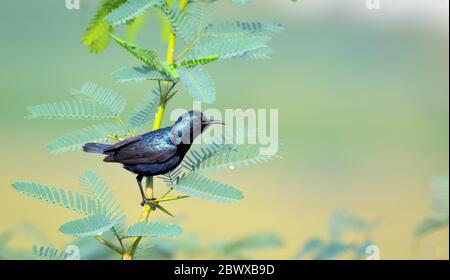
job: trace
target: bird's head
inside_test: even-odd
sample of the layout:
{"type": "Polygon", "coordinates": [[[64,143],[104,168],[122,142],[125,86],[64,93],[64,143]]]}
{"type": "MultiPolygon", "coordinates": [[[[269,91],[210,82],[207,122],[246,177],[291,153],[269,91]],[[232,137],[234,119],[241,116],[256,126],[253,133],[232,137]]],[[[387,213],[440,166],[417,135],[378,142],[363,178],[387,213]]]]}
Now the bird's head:
{"type": "Polygon", "coordinates": [[[202,112],[198,111],[192,110],[180,116],[172,127],[172,141],[177,144],[183,143],[184,144],[192,144],[196,137],[200,135],[205,129],[211,125],[216,124],[220,124],[225,125],[222,121],[208,119],[202,112]]]}

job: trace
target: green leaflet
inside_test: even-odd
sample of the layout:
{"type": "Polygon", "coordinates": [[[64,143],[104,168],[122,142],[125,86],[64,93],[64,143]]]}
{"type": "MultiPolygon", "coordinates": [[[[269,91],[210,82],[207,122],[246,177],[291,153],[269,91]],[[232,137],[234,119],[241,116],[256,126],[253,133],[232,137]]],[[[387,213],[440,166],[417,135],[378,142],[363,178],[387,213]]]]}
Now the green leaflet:
{"type": "Polygon", "coordinates": [[[123,40],[113,34],[112,35],[113,39],[121,46],[142,62],[147,66],[148,66],[153,70],[162,72],[167,75],[174,79],[178,79],[178,74],[174,66],[170,64],[165,61],[161,61],[156,53],[152,50],[145,48],[139,46],[123,40]]]}
{"type": "Polygon", "coordinates": [[[160,222],[138,222],[130,227],[125,235],[127,237],[143,236],[146,237],[164,237],[180,235],[182,231],[181,227],[175,224],[166,223],[160,222]]]}
{"type": "Polygon", "coordinates": [[[158,176],[168,185],[175,184],[177,183],[184,173],[183,172],[183,168],[182,166],[178,166],[175,170],[170,171],[165,174],[158,176]]]}
{"type": "Polygon", "coordinates": [[[73,90],[72,94],[79,96],[84,96],[96,101],[100,104],[108,108],[113,113],[118,115],[124,111],[126,104],[126,99],[115,92],[109,89],[99,87],[95,84],[91,82],[88,82],[83,84],[79,90],[73,90]]]}
{"type": "Polygon", "coordinates": [[[119,224],[123,223],[123,219],[116,220],[112,219],[106,215],[102,214],[98,214],[71,221],[61,226],[59,229],[62,233],[76,237],[82,237],[97,236],[101,235],[105,232],[111,230],[111,228],[119,224]]]}
{"type": "Polygon", "coordinates": [[[82,37],[82,40],[85,45],[88,46],[90,51],[96,53],[103,51],[107,46],[109,42],[110,34],[112,27],[106,22],[105,17],[113,10],[125,2],[127,0],[104,0],[102,4],[89,24],[82,37]]]}
{"type": "Polygon", "coordinates": [[[76,213],[88,215],[92,215],[105,212],[102,206],[91,198],[78,193],[78,192],[65,191],[65,190],[29,182],[16,182],[11,185],[15,190],[22,194],[45,202],[55,206],[62,207],[66,208],[76,213]]]}
{"type": "Polygon", "coordinates": [[[231,186],[212,180],[201,175],[195,172],[190,172],[181,178],[177,184],[168,185],[175,189],[188,194],[188,195],[195,196],[208,200],[212,200],[217,202],[226,203],[235,202],[243,198],[242,192],[231,186]]]}
{"type": "Polygon", "coordinates": [[[125,216],[117,204],[112,193],[104,181],[92,172],[88,171],[80,177],[80,183],[86,195],[82,195],[77,192],[66,191],[62,189],[51,188],[46,186],[33,183],[23,182],[17,182],[12,185],[18,192],[53,205],[64,207],[77,213],[86,215],[87,217],[67,223],[60,227],[60,231],[66,234],[79,237],[99,235],[115,226],[124,223],[125,216]]]}
{"type": "Polygon", "coordinates": [[[254,164],[258,164],[266,162],[274,159],[277,155],[260,155],[260,145],[233,145],[233,150],[231,151],[228,150],[224,152],[218,153],[201,161],[196,163],[195,171],[200,172],[207,172],[223,170],[228,170],[238,168],[247,167],[254,164]]]}
{"type": "Polygon", "coordinates": [[[169,63],[165,61],[161,61],[160,64],[160,66],[163,72],[167,75],[173,79],[177,79],[179,78],[179,74],[174,65],[169,63]]]}
{"type": "Polygon", "coordinates": [[[136,130],[146,125],[150,127],[153,122],[155,115],[157,111],[160,99],[159,92],[158,90],[154,90],[150,93],[145,96],[143,101],[138,103],[130,115],[127,120],[127,125],[132,129],[136,130]]]}
{"type": "Polygon", "coordinates": [[[110,108],[100,104],[98,102],[91,100],[70,100],[72,101],[59,102],[39,105],[29,106],[25,109],[31,114],[26,118],[33,119],[66,119],[70,120],[93,119],[112,119],[116,118],[116,113],[111,111],[110,108]]]}
{"type": "Polygon", "coordinates": [[[207,30],[207,34],[216,34],[233,33],[237,32],[244,31],[250,34],[257,35],[271,35],[279,32],[283,30],[283,26],[277,22],[253,22],[231,21],[224,22],[208,26],[207,30]]]}
{"type": "Polygon", "coordinates": [[[245,60],[248,59],[254,59],[265,60],[270,59],[270,55],[274,52],[273,51],[270,47],[264,46],[263,46],[256,49],[244,52],[245,53],[241,54],[240,58],[245,60]]]}
{"type": "Polygon", "coordinates": [[[79,183],[84,193],[96,201],[101,204],[105,215],[114,220],[120,220],[124,218],[123,212],[117,202],[111,190],[108,186],[106,182],[92,171],[86,171],[79,179],[79,183]]]}
{"type": "Polygon", "coordinates": [[[215,101],[216,91],[214,83],[211,76],[209,74],[203,67],[199,66],[191,69],[184,68],[178,69],[180,75],[180,79],[183,84],[186,88],[189,93],[194,97],[195,101],[207,103],[212,103],[215,101]]]}
{"type": "Polygon", "coordinates": [[[149,8],[159,4],[162,0],[127,0],[127,1],[107,15],[105,20],[113,26],[116,26],[124,23],[137,17],[143,13],[149,8]]]}
{"type": "Polygon", "coordinates": [[[33,247],[33,254],[36,258],[46,260],[64,260],[69,255],[62,250],[59,250],[52,247],[45,246],[41,246],[38,248],[35,244],[33,247]]]}
{"type": "Polygon", "coordinates": [[[104,123],[90,126],[80,130],[69,133],[58,138],[47,144],[47,148],[53,153],[61,153],[71,151],[76,151],[81,150],[83,145],[89,142],[106,142],[108,139],[107,135],[112,135],[119,136],[127,134],[127,128],[115,123],[104,123]]]}
{"type": "Polygon", "coordinates": [[[270,41],[271,37],[264,35],[253,35],[246,32],[235,32],[231,33],[205,34],[199,44],[193,48],[193,52],[196,57],[218,55],[221,59],[239,57],[243,56],[247,53],[267,46],[267,43],[270,41]]]}
{"type": "Polygon", "coordinates": [[[219,59],[219,57],[218,55],[214,55],[212,56],[197,58],[191,58],[185,59],[176,65],[176,67],[180,67],[191,68],[195,67],[195,66],[207,64],[215,61],[219,59]]]}
{"type": "Polygon", "coordinates": [[[160,61],[156,52],[153,51],[125,41],[113,34],[111,34],[111,37],[122,47],[134,56],[140,61],[154,70],[158,70],[159,68],[160,61]]]}
{"type": "Polygon", "coordinates": [[[254,22],[229,21],[222,23],[208,25],[201,41],[193,48],[195,56],[212,55],[217,55],[221,58],[230,58],[237,57],[245,59],[268,59],[272,51],[267,45],[271,38],[270,35],[280,31],[282,27],[279,23],[273,22],[268,23],[254,22]]]}
{"type": "Polygon", "coordinates": [[[199,40],[202,34],[205,30],[207,26],[211,23],[212,16],[207,10],[208,1],[195,0],[189,3],[184,11],[181,11],[176,3],[169,7],[165,4],[161,6],[162,11],[166,16],[170,23],[172,31],[173,32],[183,39],[184,42],[188,44],[193,42],[199,40]]]}
{"type": "Polygon", "coordinates": [[[158,71],[153,70],[149,67],[145,66],[139,66],[141,67],[123,68],[116,71],[112,74],[113,80],[120,83],[129,82],[134,81],[135,82],[147,80],[162,80],[160,81],[167,80],[173,80],[168,76],[158,71]]]}
{"type": "Polygon", "coordinates": [[[196,149],[192,147],[185,157],[183,161],[183,167],[191,171],[196,171],[200,166],[204,162],[216,155],[222,152],[231,152],[233,149],[232,145],[223,144],[219,144],[215,143],[209,144],[205,144],[196,149]]]}

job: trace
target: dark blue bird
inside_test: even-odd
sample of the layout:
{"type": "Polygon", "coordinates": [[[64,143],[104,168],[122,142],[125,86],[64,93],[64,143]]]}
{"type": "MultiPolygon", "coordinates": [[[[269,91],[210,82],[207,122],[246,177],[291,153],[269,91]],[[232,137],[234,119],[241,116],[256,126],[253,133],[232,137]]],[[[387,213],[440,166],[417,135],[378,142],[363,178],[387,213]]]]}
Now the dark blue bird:
{"type": "Polygon", "coordinates": [[[200,135],[206,128],[212,124],[224,124],[220,121],[209,120],[203,113],[196,111],[191,111],[184,114],[171,126],[129,138],[112,145],[95,143],[88,143],[83,146],[84,151],[90,153],[95,153],[107,155],[102,161],[122,163],[124,168],[136,174],[141,195],[143,200],[141,205],[148,204],[154,209],[154,205],[151,200],[146,198],[142,186],[142,180],[144,176],[154,176],[166,173],[175,169],[182,161],[196,137],[200,135]]]}

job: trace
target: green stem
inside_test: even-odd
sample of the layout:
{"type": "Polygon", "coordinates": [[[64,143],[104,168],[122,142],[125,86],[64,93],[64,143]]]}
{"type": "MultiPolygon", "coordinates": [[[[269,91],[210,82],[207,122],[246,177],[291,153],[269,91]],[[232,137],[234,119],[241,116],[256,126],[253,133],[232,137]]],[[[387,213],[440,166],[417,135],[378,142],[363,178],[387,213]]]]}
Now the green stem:
{"type": "Polygon", "coordinates": [[[100,243],[104,245],[121,255],[123,254],[123,250],[122,250],[118,247],[110,242],[104,239],[99,236],[95,236],[94,238],[100,242],[100,243]]]}
{"type": "Polygon", "coordinates": [[[188,196],[176,196],[172,197],[163,197],[159,198],[154,201],[156,203],[162,202],[166,202],[171,201],[178,200],[190,197],[188,196]]]}
{"type": "Polygon", "coordinates": [[[160,198],[165,198],[173,189],[173,187],[171,187],[167,192],[163,194],[160,198]]]}
{"type": "MultiPolygon", "coordinates": [[[[171,89],[169,86],[169,82],[164,82],[164,85],[160,93],[161,97],[160,104],[157,111],[152,128],[152,130],[156,130],[161,128],[162,121],[166,106],[167,101],[167,97],[171,89]]],[[[169,39],[167,48],[166,61],[170,64],[174,64],[174,55],[176,39],[176,33],[171,32],[169,39]]],[[[132,260],[140,242],[143,237],[135,237],[132,241],[131,245],[128,251],[124,252],[122,255],[122,260],[132,260]]],[[[146,184],[145,193],[147,198],[151,198],[154,196],[153,185],[153,177],[146,177],[146,184]]],[[[141,215],[140,221],[147,221],[152,210],[150,206],[144,204],[141,215]]],[[[179,3],[180,10],[184,9],[188,3],[188,0],[181,0],[179,3]]]]}
{"type": "Polygon", "coordinates": [[[118,241],[121,247],[121,251],[124,252],[125,250],[122,240],[122,239],[118,233],[115,227],[113,227],[112,230],[118,241]]]}

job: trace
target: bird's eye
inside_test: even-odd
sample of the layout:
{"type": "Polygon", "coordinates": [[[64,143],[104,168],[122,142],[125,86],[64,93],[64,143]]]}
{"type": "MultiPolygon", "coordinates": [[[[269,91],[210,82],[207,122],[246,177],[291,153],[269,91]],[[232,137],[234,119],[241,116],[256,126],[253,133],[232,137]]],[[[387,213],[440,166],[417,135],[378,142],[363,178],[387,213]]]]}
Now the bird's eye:
{"type": "Polygon", "coordinates": [[[177,122],[180,122],[182,119],[181,115],[177,120],[177,122]]]}
{"type": "Polygon", "coordinates": [[[178,137],[182,137],[182,130],[180,130],[182,129],[178,130],[178,137]]]}

